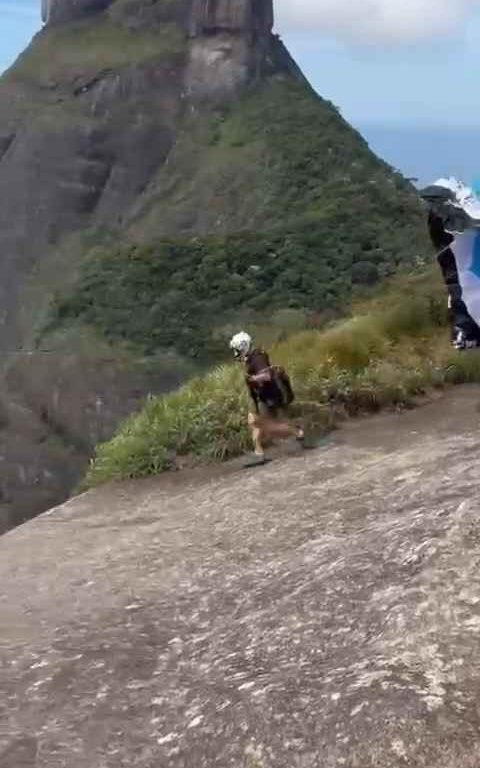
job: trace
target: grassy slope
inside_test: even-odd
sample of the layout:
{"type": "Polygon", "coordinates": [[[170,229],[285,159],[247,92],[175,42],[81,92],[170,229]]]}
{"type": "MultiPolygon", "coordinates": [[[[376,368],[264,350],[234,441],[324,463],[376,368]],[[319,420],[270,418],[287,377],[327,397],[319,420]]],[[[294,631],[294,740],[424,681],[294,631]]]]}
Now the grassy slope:
{"type": "MultiPolygon", "coordinates": [[[[453,383],[480,380],[480,355],[454,353],[450,347],[446,325],[445,292],[437,269],[430,268],[422,273],[396,278],[383,296],[358,309],[352,317],[324,331],[305,331],[294,335],[273,349],[273,360],[286,366],[291,374],[298,398],[296,410],[314,430],[331,426],[337,416],[372,411],[391,405],[408,405],[415,396],[431,388],[453,383]]],[[[250,447],[245,421],[247,400],[240,367],[228,364],[192,381],[176,393],[149,401],[141,413],[133,416],[122,426],[113,440],[99,447],[85,482],[87,488],[109,480],[146,476],[163,471],[174,465],[177,456],[193,455],[201,460],[223,460],[238,455],[250,447]]]]}

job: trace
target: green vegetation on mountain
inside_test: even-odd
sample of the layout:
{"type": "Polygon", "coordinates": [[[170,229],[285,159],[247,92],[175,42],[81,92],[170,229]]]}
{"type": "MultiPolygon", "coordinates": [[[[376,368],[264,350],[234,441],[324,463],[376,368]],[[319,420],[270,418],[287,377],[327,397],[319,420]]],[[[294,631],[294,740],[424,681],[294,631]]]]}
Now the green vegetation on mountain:
{"type": "Polygon", "coordinates": [[[144,353],[173,348],[184,355],[207,360],[221,354],[222,342],[215,329],[256,312],[266,314],[289,307],[318,313],[348,307],[356,287],[370,285],[415,261],[428,250],[422,208],[411,186],[372,155],[365,143],[339,116],[336,110],[302,85],[282,80],[248,96],[227,108],[185,128],[177,150],[189,171],[182,176],[174,161],[170,176],[177,179],[169,196],[161,191],[166,210],[153,206],[154,194],[132,227],[136,243],[95,249],[81,266],[79,277],[68,293],[55,297],[44,333],[76,320],[92,326],[107,339],[130,341],[144,353]],[[191,186],[211,195],[209,179],[218,186],[208,215],[223,217],[223,228],[241,227],[241,231],[203,236],[148,239],[155,218],[160,229],[159,217],[185,215],[186,209],[198,204],[191,186]],[[193,140],[187,129],[194,131],[196,160],[186,155],[182,141],[193,140]]]}

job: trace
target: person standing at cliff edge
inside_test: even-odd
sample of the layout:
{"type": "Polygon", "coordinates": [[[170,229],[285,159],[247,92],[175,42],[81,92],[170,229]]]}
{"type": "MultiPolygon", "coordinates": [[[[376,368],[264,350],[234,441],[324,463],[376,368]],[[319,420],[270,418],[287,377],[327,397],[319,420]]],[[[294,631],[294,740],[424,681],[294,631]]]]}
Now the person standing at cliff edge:
{"type": "Polygon", "coordinates": [[[240,332],[231,339],[230,346],[236,359],[244,364],[246,372],[245,380],[248,388],[251,405],[248,416],[248,422],[254,449],[254,457],[246,466],[262,465],[266,462],[265,445],[275,439],[286,439],[294,436],[303,448],[307,448],[304,431],[302,428],[291,423],[285,418],[281,418],[294,400],[294,395],[288,375],[284,369],[278,366],[272,366],[269,356],[263,349],[253,347],[252,338],[246,332],[240,332]]]}

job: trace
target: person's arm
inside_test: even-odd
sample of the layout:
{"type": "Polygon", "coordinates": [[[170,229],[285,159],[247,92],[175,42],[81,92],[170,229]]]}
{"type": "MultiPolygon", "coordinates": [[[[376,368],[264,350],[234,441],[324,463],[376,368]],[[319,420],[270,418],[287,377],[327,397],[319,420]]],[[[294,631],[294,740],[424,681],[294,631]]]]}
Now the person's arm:
{"type": "Polygon", "coordinates": [[[428,219],[428,227],[431,240],[435,248],[438,250],[446,248],[453,243],[454,239],[453,235],[452,235],[445,230],[442,219],[432,211],[430,211],[428,219]]]}

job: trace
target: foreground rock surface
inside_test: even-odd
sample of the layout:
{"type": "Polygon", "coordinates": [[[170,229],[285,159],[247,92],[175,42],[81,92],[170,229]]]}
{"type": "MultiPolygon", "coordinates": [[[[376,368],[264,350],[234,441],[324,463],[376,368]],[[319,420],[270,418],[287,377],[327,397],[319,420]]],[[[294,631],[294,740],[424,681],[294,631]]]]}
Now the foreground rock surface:
{"type": "Polygon", "coordinates": [[[85,495],[4,536],[0,541],[0,765],[4,768],[129,768],[227,766],[250,768],[307,768],[321,766],[464,768],[479,766],[480,486],[478,467],[480,390],[467,388],[414,412],[355,424],[339,432],[325,450],[276,462],[252,473],[237,472],[235,467],[203,477],[195,474],[103,489],[85,495]]]}

